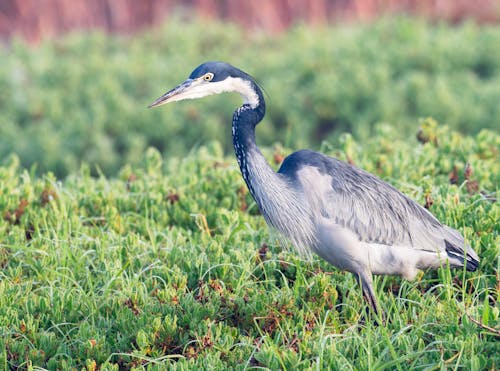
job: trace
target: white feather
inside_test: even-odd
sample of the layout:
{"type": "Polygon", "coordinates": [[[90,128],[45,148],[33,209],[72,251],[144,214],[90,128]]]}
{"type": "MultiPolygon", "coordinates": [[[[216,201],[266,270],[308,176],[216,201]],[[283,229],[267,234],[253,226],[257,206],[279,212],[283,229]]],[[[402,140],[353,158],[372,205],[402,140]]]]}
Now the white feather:
{"type": "Polygon", "coordinates": [[[227,78],[221,81],[211,82],[207,82],[201,79],[193,80],[191,84],[184,90],[168,98],[168,100],[163,103],[192,99],[196,99],[216,94],[220,94],[226,92],[237,92],[242,96],[244,104],[248,104],[253,108],[257,107],[259,103],[259,97],[251,85],[251,83],[240,78],[227,77],[227,78]]]}
{"type": "Polygon", "coordinates": [[[209,93],[206,95],[215,94],[219,94],[225,92],[237,92],[242,96],[244,104],[249,104],[253,109],[259,105],[259,99],[257,94],[252,87],[250,82],[239,78],[228,77],[221,81],[215,82],[211,82],[207,84],[202,87],[209,93]]]}

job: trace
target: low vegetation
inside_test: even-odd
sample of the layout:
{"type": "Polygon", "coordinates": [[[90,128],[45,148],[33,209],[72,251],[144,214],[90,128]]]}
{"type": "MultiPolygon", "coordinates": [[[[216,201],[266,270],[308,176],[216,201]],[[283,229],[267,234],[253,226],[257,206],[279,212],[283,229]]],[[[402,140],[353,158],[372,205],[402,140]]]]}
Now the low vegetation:
{"type": "MultiPolygon", "coordinates": [[[[500,135],[486,129],[465,137],[429,119],[422,123],[417,142],[416,130],[404,140],[398,139],[398,129],[385,125],[375,125],[372,137],[360,143],[348,134],[341,135],[336,146],[324,141],[321,150],[376,173],[431,210],[440,220],[461,231],[482,259],[478,272],[444,269],[423,274],[414,283],[392,277],[376,278],[377,293],[388,320],[386,326],[377,326],[365,313],[366,306],[352,274],[340,272],[319,259],[308,262],[276,243],[246,190],[233,157],[225,157],[222,144],[214,141],[180,157],[166,157],[150,147],[134,165],[124,165],[116,177],[92,176],[89,165],[83,165],[61,182],[51,172],[40,176],[33,170],[24,170],[17,155],[10,156],[0,168],[0,368],[113,370],[124,369],[239,369],[267,367],[271,369],[497,369],[500,362],[498,343],[499,331],[498,182],[500,135]]],[[[274,166],[290,151],[275,145],[264,152],[274,166]]]]}

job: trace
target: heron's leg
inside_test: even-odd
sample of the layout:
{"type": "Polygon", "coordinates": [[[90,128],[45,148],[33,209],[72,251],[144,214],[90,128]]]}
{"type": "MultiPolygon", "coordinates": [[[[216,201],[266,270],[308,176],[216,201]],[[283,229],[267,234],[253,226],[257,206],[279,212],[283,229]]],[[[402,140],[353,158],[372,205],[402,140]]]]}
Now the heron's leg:
{"type": "Polygon", "coordinates": [[[379,306],[378,303],[373,285],[372,273],[365,271],[360,272],[356,273],[357,278],[360,285],[362,289],[363,295],[366,300],[376,316],[380,316],[381,320],[384,321],[384,315],[379,306]]]}

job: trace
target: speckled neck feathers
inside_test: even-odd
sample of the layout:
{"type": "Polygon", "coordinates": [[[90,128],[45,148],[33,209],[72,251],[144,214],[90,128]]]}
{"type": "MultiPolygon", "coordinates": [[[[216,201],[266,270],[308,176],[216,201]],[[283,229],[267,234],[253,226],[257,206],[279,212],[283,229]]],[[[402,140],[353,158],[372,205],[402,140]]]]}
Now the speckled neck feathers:
{"type": "Polygon", "coordinates": [[[255,127],[263,118],[265,111],[265,105],[262,95],[259,90],[259,104],[255,107],[245,104],[234,112],[232,125],[233,143],[237,160],[243,177],[251,194],[256,202],[267,223],[276,229],[291,242],[300,253],[309,256],[310,252],[309,247],[313,242],[314,237],[312,219],[307,217],[311,210],[304,206],[304,201],[283,175],[276,173],[269,165],[257,146],[255,138],[255,127]]]}

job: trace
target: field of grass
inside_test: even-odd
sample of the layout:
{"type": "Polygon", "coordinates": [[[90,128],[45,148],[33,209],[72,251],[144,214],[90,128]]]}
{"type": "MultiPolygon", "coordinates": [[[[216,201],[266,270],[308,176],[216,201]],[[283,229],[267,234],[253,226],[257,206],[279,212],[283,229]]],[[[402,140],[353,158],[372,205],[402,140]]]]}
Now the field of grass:
{"type": "Polygon", "coordinates": [[[265,124],[259,128],[259,141],[268,146],[277,141],[290,148],[317,147],[324,139],[338,146],[338,134],[349,131],[358,139],[371,137],[375,123],[387,123],[400,127],[395,135],[401,138],[415,135],[420,117],[431,117],[462,133],[477,134],[482,128],[499,129],[500,110],[500,26],[491,26],[431,24],[417,20],[402,18],[363,25],[345,25],[321,28],[298,26],[279,36],[245,32],[232,25],[195,21],[188,23],[173,21],[158,29],[134,36],[106,36],[101,33],[71,35],[64,39],[30,47],[19,41],[0,48],[0,159],[16,151],[24,167],[30,167],[36,163],[38,175],[50,171],[62,178],[78,169],[82,161],[89,164],[93,175],[97,175],[96,165],[108,176],[114,175],[126,164],[138,165],[142,154],[151,145],[167,156],[181,157],[191,149],[212,140],[220,141],[226,154],[232,151],[228,120],[240,97],[214,97],[195,104],[181,104],[161,110],[147,110],[146,106],[167,89],[181,81],[199,64],[208,60],[223,60],[238,66],[257,78],[268,94],[268,113],[265,124]]]}
{"type": "MultiPolygon", "coordinates": [[[[388,320],[386,326],[377,326],[369,319],[362,323],[365,304],[353,275],[340,272],[319,259],[308,262],[276,243],[245,188],[234,159],[224,155],[223,146],[215,141],[176,158],[163,156],[154,148],[147,149],[136,165],[124,165],[116,177],[92,177],[86,164],[62,181],[50,173],[38,176],[35,171],[22,169],[18,156],[10,156],[0,168],[0,368],[113,370],[124,369],[224,369],[228,368],[404,370],[411,369],[498,369],[500,363],[499,332],[499,222],[498,191],[500,135],[487,129],[467,137],[429,120],[420,123],[423,129],[418,142],[414,131],[406,140],[398,139],[398,130],[387,125],[375,125],[373,137],[361,143],[348,134],[341,135],[336,146],[325,142],[320,150],[353,163],[382,177],[422,204],[426,204],[439,219],[462,232],[482,259],[478,272],[443,269],[421,275],[414,283],[393,277],[375,279],[379,300],[388,320]]],[[[276,146],[263,151],[273,165],[290,150],[276,146]]]]}

